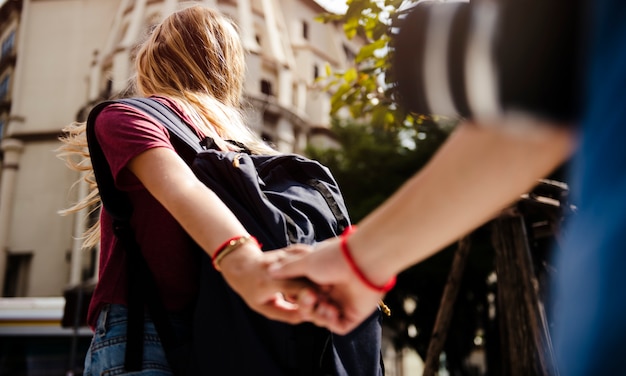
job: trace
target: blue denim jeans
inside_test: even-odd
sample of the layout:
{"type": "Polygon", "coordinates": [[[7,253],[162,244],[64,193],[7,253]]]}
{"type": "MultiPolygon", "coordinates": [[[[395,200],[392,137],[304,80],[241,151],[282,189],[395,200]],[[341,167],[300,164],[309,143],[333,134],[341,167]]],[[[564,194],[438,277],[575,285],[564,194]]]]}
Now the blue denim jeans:
{"type": "MultiPolygon", "coordinates": [[[[125,306],[119,305],[106,305],[100,312],[92,341],[85,359],[84,376],[107,375],[136,375],[153,376],[172,375],[171,371],[158,335],[150,318],[146,317],[144,321],[144,350],[142,372],[126,372],[124,368],[126,341],[127,319],[127,310],[125,306]]],[[[175,330],[180,330],[182,323],[173,322],[175,330]]]]}

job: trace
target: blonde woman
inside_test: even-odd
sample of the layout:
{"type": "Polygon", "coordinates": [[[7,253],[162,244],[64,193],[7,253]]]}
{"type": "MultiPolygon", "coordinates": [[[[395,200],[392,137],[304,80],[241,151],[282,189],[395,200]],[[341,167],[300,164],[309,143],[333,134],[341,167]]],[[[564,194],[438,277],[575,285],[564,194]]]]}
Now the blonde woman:
{"type": "MultiPolygon", "coordinates": [[[[194,155],[179,155],[170,141],[169,133],[162,125],[140,111],[123,104],[116,103],[105,108],[95,120],[95,132],[111,169],[117,188],[127,192],[134,210],[131,223],[142,252],[154,277],[164,304],[174,318],[175,326],[181,335],[189,331],[188,314],[198,291],[199,266],[198,255],[192,251],[196,243],[212,257],[228,239],[239,239],[238,248],[222,259],[219,266],[223,277],[253,310],[273,318],[294,322],[298,314],[293,305],[282,298],[281,291],[288,295],[288,287],[299,284],[281,282],[268,278],[266,270],[273,255],[264,255],[256,242],[247,240],[247,231],[216,195],[198,180],[186,163],[194,155]]],[[[172,14],[155,28],[136,56],[136,91],[140,96],[153,98],[168,106],[188,123],[200,137],[212,137],[221,149],[226,150],[232,147],[226,140],[235,140],[244,144],[255,153],[277,153],[267,146],[244,125],[239,111],[245,67],[242,47],[234,25],[214,10],[197,4],[172,14]]],[[[85,245],[90,247],[100,242],[99,278],[88,313],[88,322],[95,334],[85,362],[85,375],[124,373],[124,356],[127,313],[127,280],[125,251],[113,235],[110,216],[103,210],[99,224],[88,232],[85,245]]],[[[151,322],[147,319],[144,340],[142,375],[171,374],[161,345],[151,322]]],[[[63,154],[70,159],[78,153],[85,156],[84,123],[67,129],[63,154]]],[[[97,190],[93,190],[90,196],[68,212],[91,206],[98,200],[97,190]]],[[[212,354],[207,354],[207,373],[213,365],[227,360],[217,358],[212,354]]],[[[77,169],[90,169],[80,162],[72,165],[77,169]]],[[[206,341],[220,342],[220,338],[207,338],[206,341]]],[[[251,365],[258,368],[264,374],[263,365],[251,365]]]]}

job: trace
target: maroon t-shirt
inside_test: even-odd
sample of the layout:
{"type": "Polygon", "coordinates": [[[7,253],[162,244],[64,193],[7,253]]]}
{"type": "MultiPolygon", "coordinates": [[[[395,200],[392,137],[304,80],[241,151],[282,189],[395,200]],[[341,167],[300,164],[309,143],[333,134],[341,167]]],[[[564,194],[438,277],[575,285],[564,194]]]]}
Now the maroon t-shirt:
{"type": "MultiPolygon", "coordinates": [[[[162,147],[174,150],[167,129],[151,118],[135,108],[121,104],[112,104],[102,110],[95,122],[95,132],[104,154],[110,166],[117,188],[127,192],[133,205],[133,213],[131,223],[143,254],[155,279],[166,308],[173,312],[181,311],[187,308],[197,293],[197,279],[199,275],[198,253],[193,251],[194,242],[173,217],[144,187],[134,174],[128,170],[127,165],[130,160],[148,149],[162,147]]],[[[125,252],[113,234],[110,216],[102,209],[101,218],[101,244],[99,266],[99,280],[94,292],[88,314],[88,323],[92,328],[96,325],[98,314],[105,303],[127,304],[127,273],[125,252]]],[[[155,97],[173,109],[191,125],[190,119],[176,103],[164,97],[155,97]]],[[[186,159],[194,156],[182,155],[186,159]]]]}

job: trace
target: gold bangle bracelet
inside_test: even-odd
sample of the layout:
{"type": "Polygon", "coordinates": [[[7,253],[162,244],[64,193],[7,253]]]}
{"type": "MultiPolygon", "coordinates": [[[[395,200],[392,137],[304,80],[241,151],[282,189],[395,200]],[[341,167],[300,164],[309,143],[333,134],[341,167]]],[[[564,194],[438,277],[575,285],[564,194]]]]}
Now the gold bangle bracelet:
{"type": "Polygon", "coordinates": [[[219,265],[223,258],[241,246],[249,241],[255,239],[250,235],[246,235],[230,240],[219,252],[215,257],[213,261],[213,265],[217,271],[221,271],[219,265]]]}

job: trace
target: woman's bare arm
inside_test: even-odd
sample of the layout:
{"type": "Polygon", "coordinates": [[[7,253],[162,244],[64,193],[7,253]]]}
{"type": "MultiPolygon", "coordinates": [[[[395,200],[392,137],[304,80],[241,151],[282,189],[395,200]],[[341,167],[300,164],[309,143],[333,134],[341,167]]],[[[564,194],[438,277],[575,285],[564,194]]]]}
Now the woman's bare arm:
{"type": "MultiPolygon", "coordinates": [[[[246,235],[247,231],[229,209],[215,193],[198,180],[186,163],[172,149],[162,148],[153,148],[142,153],[131,160],[128,165],[131,172],[135,174],[145,187],[172,215],[199,245],[211,256],[224,241],[235,236],[246,235]]],[[[248,242],[224,258],[220,265],[224,277],[234,290],[238,292],[250,307],[271,318],[286,321],[297,321],[299,314],[295,305],[285,300],[280,292],[298,291],[302,286],[301,282],[278,281],[270,278],[267,274],[267,266],[272,260],[271,256],[265,257],[256,244],[248,242]]]]}

